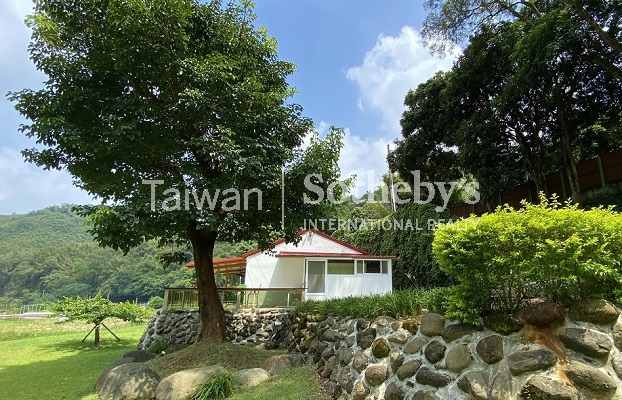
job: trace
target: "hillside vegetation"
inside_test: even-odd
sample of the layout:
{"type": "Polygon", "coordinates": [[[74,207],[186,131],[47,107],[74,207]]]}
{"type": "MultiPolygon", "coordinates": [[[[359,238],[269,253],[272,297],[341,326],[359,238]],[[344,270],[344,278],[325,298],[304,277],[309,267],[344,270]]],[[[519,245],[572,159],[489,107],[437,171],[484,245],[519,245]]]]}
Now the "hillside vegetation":
{"type": "MultiPolygon", "coordinates": [[[[164,268],[156,257],[160,252],[153,243],[144,243],[124,256],[122,252],[100,247],[93,241],[84,224],[84,219],[72,212],[70,205],[62,205],[23,214],[0,216],[0,310],[6,310],[19,305],[52,301],[67,296],[90,296],[99,292],[112,300],[134,300],[145,301],[154,296],[163,296],[163,287],[190,285],[194,278],[193,271],[178,264],[164,268]]],[[[241,253],[253,247],[249,242],[233,245],[226,243],[218,243],[214,253],[216,258],[227,257],[241,253]]],[[[191,251],[187,250],[187,258],[191,258],[191,251]]]]}

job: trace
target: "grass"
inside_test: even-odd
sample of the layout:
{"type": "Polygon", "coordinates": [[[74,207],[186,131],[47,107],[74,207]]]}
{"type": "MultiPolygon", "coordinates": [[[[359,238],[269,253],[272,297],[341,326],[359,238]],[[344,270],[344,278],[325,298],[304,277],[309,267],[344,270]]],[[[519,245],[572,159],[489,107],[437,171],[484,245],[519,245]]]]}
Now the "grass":
{"type": "Polygon", "coordinates": [[[93,350],[93,338],[92,334],[84,343],[80,342],[88,332],[92,326],[77,323],[59,324],[51,320],[25,321],[7,321],[1,320],[0,325],[0,378],[3,393],[10,394],[11,400],[48,399],[96,399],[93,388],[99,374],[109,365],[121,357],[124,352],[135,349],[137,343],[145,328],[144,324],[132,324],[112,322],[105,324],[123,340],[119,343],[104,329],[99,350],[93,350]]]}
{"type": "Polygon", "coordinates": [[[358,297],[351,296],[344,298],[319,301],[307,301],[297,306],[296,311],[304,313],[313,313],[326,314],[341,317],[350,316],[370,319],[382,315],[399,318],[416,317],[424,309],[433,312],[444,314],[446,309],[445,304],[450,288],[433,288],[431,289],[413,289],[398,291],[389,294],[358,297]]]}
{"type": "MultiPolygon", "coordinates": [[[[131,324],[119,322],[106,323],[123,341],[117,342],[108,332],[102,330],[100,349],[94,351],[92,334],[84,343],[80,342],[92,327],[88,324],[72,323],[59,324],[51,320],[25,321],[12,321],[0,320],[0,371],[1,393],[10,393],[11,400],[49,399],[98,400],[93,388],[98,377],[103,370],[121,357],[124,352],[135,349],[146,324],[131,324]]],[[[249,368],[260,367],[265,359],[286,352],[279,350],[263,350],[227,343],[199,343],[167,355],[150,360],[147,364],[163,378],[180,370],[218,364],[230,371],[249,368]]],[[[276,397],[286,400],[324,400],[328,398],[322,391],[319,377],[311,367],[302,367],[280,373],[262,384],[252,388],[236,389],[229,398],[235,400],[272,400],[276,397]]]]}

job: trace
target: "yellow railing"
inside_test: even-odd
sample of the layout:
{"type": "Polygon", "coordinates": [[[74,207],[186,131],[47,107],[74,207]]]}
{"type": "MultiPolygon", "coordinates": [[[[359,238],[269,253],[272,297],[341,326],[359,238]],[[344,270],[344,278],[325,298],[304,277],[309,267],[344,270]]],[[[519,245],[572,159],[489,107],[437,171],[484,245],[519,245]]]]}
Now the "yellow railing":
{"type": "MultiPolygon", "coordinates": [[[[287,308],[290,308],[303,301],[305,288],[244,288],[232,287],[230,288],[218,288],[219,295],[225,309],[287,308]]],[[[198,309],[198,292],[196,288],[165,288],[163,305],[162,310],[189,310],[198,309]]]]}

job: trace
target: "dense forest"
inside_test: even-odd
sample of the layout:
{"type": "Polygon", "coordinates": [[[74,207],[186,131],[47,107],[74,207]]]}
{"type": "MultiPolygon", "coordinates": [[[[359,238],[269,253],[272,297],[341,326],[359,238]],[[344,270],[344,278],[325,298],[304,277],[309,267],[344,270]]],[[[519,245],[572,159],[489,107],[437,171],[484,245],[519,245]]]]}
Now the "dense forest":
{"type": "MultiPolygon", "coordinates": [[[[89,234],[83,218],[75,214],[70,205],[61,205],[28,213],[0,216],[0,309],[6,309],[20,305],[54,301],[66,296],[89,296],[97,293],[116,301],[132,300],[145,301],[154,296],[163,296],[163,287],[191,285],[194,279],[194,271],[181,265],[169,265],[165,269],[157,257],[160,252],[153,242],[145,242],[125,255],[121,252],[98,246],[89,234]]],[[[246,242],[235,245],[220,242],[215,247],[215,258],[227,257],[243,253],[255,246],[246,242]]],[[[187,250],[187,258],[191,258],[191,251],[187,250]]]]}

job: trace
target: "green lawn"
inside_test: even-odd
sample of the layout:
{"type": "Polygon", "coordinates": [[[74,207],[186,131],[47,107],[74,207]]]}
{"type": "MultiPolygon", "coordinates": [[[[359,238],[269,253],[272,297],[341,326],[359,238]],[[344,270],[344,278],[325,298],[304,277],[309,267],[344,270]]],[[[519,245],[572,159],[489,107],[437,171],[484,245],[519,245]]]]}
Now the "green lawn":
{"type": "Polygon", "coordinates": [[[10,394],[8,398],[15,400],[46,399],[81,399],[87,396],[94,399],[94,386],[98,376],[106,367],[121,357],[124,352],[135,349],[137,343],[145,328],[145,323],[136,325],[117,323],[112,323],[108,326],[123,340],[119,343],[106,331],[102,330],[100,347],[97,351],[92,348],[93,342],[92,334],[83,344],[81,341],[91,327],[84,324],[57,324],[50,320],[36,321],[2,321],[0,323],[0,378],[3,393],[10,394]]]}
{"type": "MultiPolygon", "coordinates": [[[[106,323],[123,341],[118,342],[102,328],[100,348],[94,351],[92,334],[85,342],[81,342],[92,326],[79,323],[56,323],[52,320],[26,321],[12,321],[0,320],[0,391],[5,395],[0,397],[15,400],[47,399],[96,400],[97,396],[94,391],[95,382],[102,371],[129,350],[134,350],[145,328],[145,323],[135,325],[119,322],[106,323]]],[[[228,343],[201,343],[172,354],[152,360],[147,363],[163,377],[180,370],[206,365],[219,364],[231,370],[256,367],[269,357],[284,352],[260,350],[228,343]]],[[[320,400],[328,398],[322,393],[318,376],[311,367],[303,367],[276,375],[269,381],[259,386],[234,392],[230,400],[273,400],[277,393],[280,400],[320,400]]]]}

